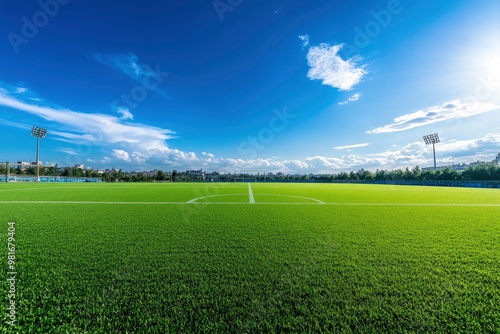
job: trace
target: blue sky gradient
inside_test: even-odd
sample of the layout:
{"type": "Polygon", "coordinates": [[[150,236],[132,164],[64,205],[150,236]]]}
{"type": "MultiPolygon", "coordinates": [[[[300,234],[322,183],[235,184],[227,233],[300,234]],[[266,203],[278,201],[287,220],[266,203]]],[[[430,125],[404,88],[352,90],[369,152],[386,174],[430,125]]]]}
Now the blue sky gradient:
{"type": "Polygon", "coordinates": [[[432,148],[424,145],[422,135],[438,132],[442,141],[437,147],[438,165],[493,159],[500,150],[500,3],[494,0],[465,1],[409,0],[364,1],[270,1],[252,2],[243,0],[189,1],[110,1],[43,0],[37,1],[1,1],[0,6],[0,161],[34,161],[36,140],[29,135],[33,125],[48,128],[48,136],[42,140],[41,162],[63,166],[82,164],[96,168],[121,168],[126,170],[173,169],[198,169],[234,172],[245,170],[281,171],[287,173],[329,173],[361,169],[389,169],[432,165],[432,148]]]}

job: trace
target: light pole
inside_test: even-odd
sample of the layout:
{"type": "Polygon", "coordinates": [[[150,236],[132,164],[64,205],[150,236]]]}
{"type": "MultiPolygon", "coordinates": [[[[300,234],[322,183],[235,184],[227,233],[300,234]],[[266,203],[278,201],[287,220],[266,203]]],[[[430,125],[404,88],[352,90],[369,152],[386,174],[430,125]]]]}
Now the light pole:
{"type": "Polygon", "coordinates": [[[434,163],[434,167],[435,171],[437,169],[436,160],[435,148],[435,144],[441,142],[437,133],[434,133],[434,134],[423,136],[423,138],[425,142],[426,145],[432,144],[433,146],[434,163]]]}
{"type": "Polygon", "coordinates": [[[39,173],[39,154],[40,138],[45,138],[46,136],[47,130],[45,129],[34,126],[33,127],[31,134],[33,136],[37,137],[37,146],[36,157],[36,161],[37,169],[36,167],[37,175],[37,181],[35,182],[40,182],[39,173]]]}

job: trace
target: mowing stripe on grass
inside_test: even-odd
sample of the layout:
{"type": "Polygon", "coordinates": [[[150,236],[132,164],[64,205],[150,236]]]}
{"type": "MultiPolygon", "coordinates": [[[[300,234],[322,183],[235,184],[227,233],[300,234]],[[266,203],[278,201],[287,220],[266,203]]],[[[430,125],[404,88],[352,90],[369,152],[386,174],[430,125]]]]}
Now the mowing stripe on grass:
{"type": "Polygon", "coordinates": [[[251,204],[255,204],[255,201],[252,189],[250,183],[248,183],[248,187],[249,199],[249,203],[251,204]]]}

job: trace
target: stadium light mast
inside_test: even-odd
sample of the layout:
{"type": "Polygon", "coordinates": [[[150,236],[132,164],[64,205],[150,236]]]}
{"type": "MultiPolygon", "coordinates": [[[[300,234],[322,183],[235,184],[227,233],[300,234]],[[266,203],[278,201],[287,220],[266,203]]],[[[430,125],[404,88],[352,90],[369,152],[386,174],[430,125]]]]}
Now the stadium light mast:
{"type": "Polygon", "coordinates": [[[33,136],[37,137],[37,146],[36,157],[36,161],[37,169],[36,167],[37,175],[37,182],[40,182],[39,171],[39,154],[40,138],[45,138],[46,136],[47,130],[45,129],[34,126],[33,127],[31,134],[33,136]]]}
{"type": "Polygon", "coordinates": [[[425,142],[426,145],[432,144],[433,146],[434,165],[434,169],[436,170],[437,169],[436,160],[435,148],[435,144],[441,142],[437,133],[434,133],[434,134],[423,136],[423,138],[425,142]]]}

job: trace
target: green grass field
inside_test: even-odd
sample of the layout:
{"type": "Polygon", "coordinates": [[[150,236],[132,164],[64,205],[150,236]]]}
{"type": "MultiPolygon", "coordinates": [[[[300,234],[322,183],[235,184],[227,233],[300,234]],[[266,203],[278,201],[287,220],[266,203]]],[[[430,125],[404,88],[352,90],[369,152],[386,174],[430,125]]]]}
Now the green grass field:
{"type": "Polygon", "coordinates": [[[345,332],[380,333],[465,332],[500,333],[500,190],[478,189],[360,185],[251,183],[205,184],[178,183],[153,184],[0,184],[0,228],[2,256],[0,309],[2,313],[1,332],[40,333],[164,333],[345,332]],[[6,323],[9,303],[8,222],[15,222],[16,328],[6,323]]]}

